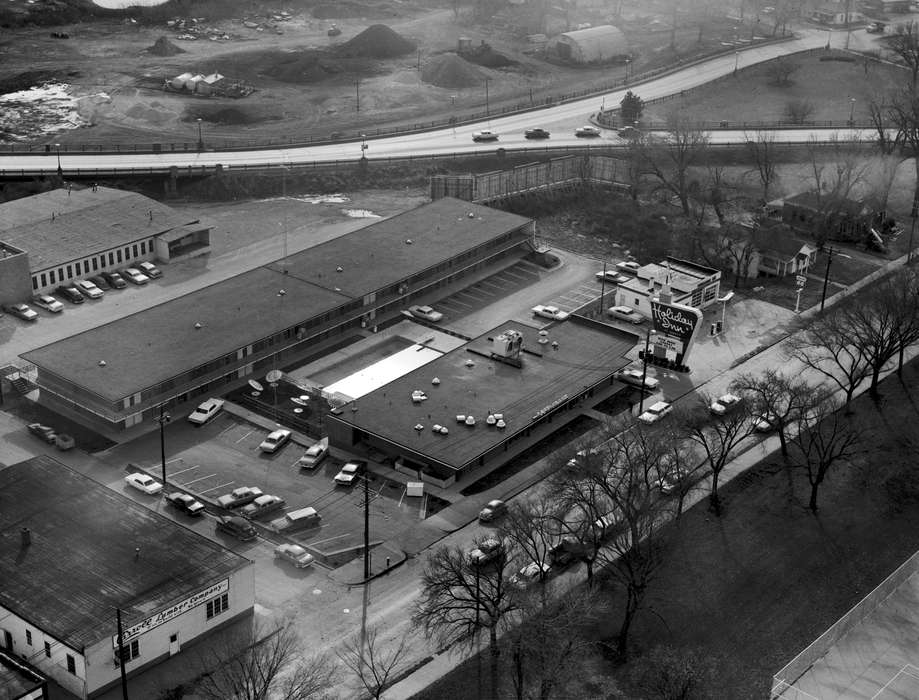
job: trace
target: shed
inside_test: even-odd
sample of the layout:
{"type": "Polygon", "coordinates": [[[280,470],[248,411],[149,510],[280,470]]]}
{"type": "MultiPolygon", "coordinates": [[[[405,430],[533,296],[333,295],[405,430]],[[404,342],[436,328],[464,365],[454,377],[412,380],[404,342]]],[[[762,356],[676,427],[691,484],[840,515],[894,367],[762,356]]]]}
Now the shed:
{"type": "Polygon", "coordinates": [[[629,55],[629,47],[627,39],[621,30],[611,25],[603,25],[596,27],[563,33],[552,39],[549,46],[549,51],[555,54],[560,58],[578,63],[593,63],[602,62],[629,55]]]}
{"type": "Polygon", "coordinates": [[[223,85],[226,79],[223,75],[215,72],[204,77],[195,85],[195,89],[198,93],[206,95],[214,94],[223,91],[223,85]]]}
{"type": "Polygon", "coordinates": [[[185,72],[171,79],[169,82],[170,87],[177,90],[185,89],[188,80],[190,80],[193,76],[193,74],[189,72],[185,72]]]}

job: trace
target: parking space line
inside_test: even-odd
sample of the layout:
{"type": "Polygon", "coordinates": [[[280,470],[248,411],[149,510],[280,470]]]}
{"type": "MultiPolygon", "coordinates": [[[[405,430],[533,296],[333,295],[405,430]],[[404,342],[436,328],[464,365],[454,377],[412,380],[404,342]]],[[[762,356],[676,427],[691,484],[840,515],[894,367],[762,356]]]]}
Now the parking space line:
{"type": "Polygon", "coordinates": [[[170,464],[176,462],[180,462],[184,460],[181,458],[175,458],[166,461],[166,464],[170,464]]]}
{"type": "Polygon", "coordinates": [[[407,488],[403,488],[402,490],[402,494],[400,496],[397,507],[401,508],[402,503],[407,492],[407,488]]]}
{"type": "Polygon", "coordinates": [[[191,480],[187,482],[184,482],[184,487],[194,483],[205,480],[217,475],[216,473],[212,473],[201,477],[196,479],[191,480]]]}
{"type": "Polygon", "coordinates": [[[221,435],[221,436],[225,433],[230,431],[238,427],[238,424],[231,422],[227,427],[220,431],[219,435],[221,435]]]}
{"type": "Polygon", "coordinates": [[[334,540],[339,539],[350,537],[352,533],[346,533],[339,535],[335,536],[321,540],[311,541],[309,545],[313,546],[330,542],[334,540]]]}
{"type": "Polygon", "coordinates": [[[245,439],[255,432],[253,430],[249,430],[247,433],[237,440],[236,440],[235,444],[237,444],[245,439]]]}
{"type": "Polygon", "coordinates": [[[235,481],[231,481],[223,484],[218,484],[218,485],[208,489],[198,492],[202,494],[206,494],[212,491],[216,491],[216,490],[225,488],[235,483],[235,481]]]}
{"type": "Polygon", "coordinates": [[[196,469],[200,465],[193,465],[187,468],[175,471],[169,473],[169,476],[174,476],[196,469]]]}

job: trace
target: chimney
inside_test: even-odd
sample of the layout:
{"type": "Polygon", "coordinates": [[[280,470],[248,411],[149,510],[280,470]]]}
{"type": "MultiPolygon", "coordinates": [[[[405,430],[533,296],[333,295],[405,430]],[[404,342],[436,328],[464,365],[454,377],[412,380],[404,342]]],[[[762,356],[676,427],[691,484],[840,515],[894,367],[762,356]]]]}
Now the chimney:
{"type": "Polygon", "coordinates": [[[25,527],[21,529],[21,542],[23,547],[28,547],[31,543],[31,533],[29,528],[25,527]]]}

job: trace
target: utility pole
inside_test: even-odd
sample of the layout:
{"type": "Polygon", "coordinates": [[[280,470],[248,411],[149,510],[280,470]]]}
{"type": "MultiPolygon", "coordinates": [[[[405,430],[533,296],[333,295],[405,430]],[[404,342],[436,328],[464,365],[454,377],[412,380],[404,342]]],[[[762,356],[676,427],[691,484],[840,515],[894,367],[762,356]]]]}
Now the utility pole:
{"type": "Polygon", "coordinates": [[[603,267],[603,273],[601,279],[601,295],[599,300],[598,309],[598,313],[602,316],[603,309],[604,303],[605,292],[606,272],[607,271],[606,262],[604,262],[603,267]]]}
{"type": "Polygon", "coordinates": [[[364,576],[365,584],[369,582],[370,578],[370,560],[369,537],[369,479],[366,473],[362,476],[364,487],[364,576]]]}
{"type": "Polygon", "coordinates": [[[119,663],[122,691],[123,700],[128,700],[128,694],[125,665],[126,661],[124,652],[123,635],[121,613],[120,608],[116,608],[118,651],[119,663]]]}
{"type": "Polygon", "coordinates": [[[487,77],[484,79],[485,83],[485,92],[486,114],[487,119],[490,115],[489,102],[489,86],[490,78],[487,77]]]}
{"type": "Polygon", "coordinates": [[[359,93],[360,80],[355,80],[356,94],[356,111],[359,112],[360,110],[360,91],[359,93]]]}
{"type": "Polygon", "coordinates": [[[650,336],[653,331],[649,327],[646,332],[646,339],[643,359],[642,384],[640,388],[639,415],[643,414],[643,406],[644,396],[646,385],[647,371],[650,337],[650,336]]]}
{"type": "Polygon", "coordinates": [[[164,409],[164,403],[159,406],[159,417],[156,419],[159,424],[160,436],[161,458],[162,484],[165,493],[167,487],[166,474],[165,434],[165,427],[171,420],[170,414],[166,413],[164,409]]]}
{"type": "Polygon", "coordinates": [[[824,309],[824,307],[827,290],[830,268],[835,250],[831,247],[828,250],[828,255],[822,291],[820,309],[821,313],[824,309]]]}

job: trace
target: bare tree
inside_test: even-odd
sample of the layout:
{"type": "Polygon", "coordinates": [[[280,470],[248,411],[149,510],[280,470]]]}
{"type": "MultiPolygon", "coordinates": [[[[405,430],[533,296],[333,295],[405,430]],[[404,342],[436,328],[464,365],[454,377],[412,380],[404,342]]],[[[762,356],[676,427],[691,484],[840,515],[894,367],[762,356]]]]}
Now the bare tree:
{"type": "Polygon", "coordinates": [[[718,490],[720,474],[727,465],[735,449],[753,434],[755,428],[749,408],[744,402],[721,417],[713,417],[709,409],[714,399],[706,394],[700,394],[700,399],[696,406],[680,412],[678,419],[684,436],[702,451],[712,475],[712,484],[710,496],[710,508],[716,515],[721,516],[722,507],[718,490]]]}
{"type": "Polygon", "coordinates": [[[878,157],[872,159],[870,168],[865,178],[873,196],[875,207],[880,212],[886,212],[890,194],[896,177],[897,171],[904,160],[900,155],[882,154],[878,157]]]}
{"type": "Polygon", "coordinates": [[[290,626],[278,627],[265,634],[263,629],[257,625],[249,630],[240,630],[218,637],[201,650],[199,660],[202,673],[195,687],[195,693],[206,700],[266,700],[276,698],[280,700],[309,700],[327,697],[329,690],[333,687],[337,670],[327,655],[320,655],[307,660],[300,655],[297,635],[290,626]]]}
{"type": "Polygon", "coordinates": [[[751,228],[735,224],[731,224],[721,228],[721,250],[723,259],[728,263],[734,275],[734,285],[739,287],[744,285],[746,279],[750,276],[752,264],[758,251],[763,247],[765,233],[758,227],[751,228]]]}
{"type": "Polygon", "coordinates": [[[795,463],[805,471],[810,485],[809,507],[812,512],[816,513],[818,509],[818,490],[826,478],[830,468],[839,462],[849,459],[857,453],[860,435],[839,409],[838,402],[826,395],[825,400],[816,402],[800,415],[800,428],[791,438],[793,457],[795,463]]]}
{"type": "Polygon", "coordinates": [[[841,237],[851,237],[861,224],[852,218],[852,197],[858,186],[863,182],[868,165],[860,151],[834,137],[829,146],[812,140],[808,146],[808,165],[811,171],[814,214],[810,222],[813,237],[817,245],[821,247],[830,239],[841,237]]]}
{"type": "Polygon", "coordinates": [[[919,342],[919,306],[917,302],[919,298],[919,276],[913,269],[902,269],[894,274],[891,285],[885,287],[890,296],[886,302],[897,310],[898,364],[897,369],[898,376],[902,376],[905,349],[919,342]]]}
{"type": "Polygon", "coordinates": [[[379,700],[404,659],[407,649],[407,636],[401,635],[397,646],[388,650],[384,649],[383,643],[379,636],[379,628],[369,626],[363,636],[359,633],[346,640],[337,654],[342,663],[354,674],[356,690],[365,691],[372,697],[379,700]]]}
{"type": "Polygon", "coordinates": [[[755,170],[762,186],[762,198],[764,204],[770,200],[769,189],[778,180],[774,138],[771,132],[757,131],[754,135],[746,135],[746,149],[748,154],[753,162],[755,170]]]}
{"type": "Polygon", "coordinates": [[[788,457],[788,427],[796,422],[798,416],[810,408],[820,394],[816,389],[800,378],[788,376],[770,368],[758,375],[746,373],[735,378],[731,384],[731,391],[745,397],[750,403],[755,422],[753,427],[758,428],[764,420],[779,436],[782,455],[788,457]]]}
{"type": "Polygon", "coordinates": [[[647,700],[693,700],[708,697],[707,689],[712,681],[718,678],[719,672],[713,660],[691,649],[682,649],[678,651],[672,648],[659,646],[652,649],[633,662],[629,674],[633,682],[647,700]]]}
{"type": "Polygon", "coordinates": [[[909,70],[911,77],[911,87],[914,91],[917,86],[917,76],[919,76],[919,24],[913,20],[909,22],[897,25],[893,34],[887,38],[887,48],[895,55],[900,58],[909,70]]]}
{"type": "Polygon", "coordinates": [[[766,67],[766,72],[769,78],[771,84],[780,87],[784,87],[792,85],[791,76],[801,68],[801,64],[793,62],[784,56],[769,62],[766,67]]]}
{"type": "MultiPolygon", "coordinates": [[[[913,193],[913,208],[915,212],[919,196],[919,144],[919,94],[916,89],[914,77],[914,83],[911,89],[899,91],[889,97],[886,107],[886,116],[890,124],[896,132],[894,142],[904,157],[913,158],[917,177],[913,193]]],[[[916,23],[910,23],[914,28],[916,23]]]]}
{"type": "MultiPolygon", "coordinates": [[[[522,562],[535,563],[538,568],[538,580],[544,583],[548,574],[549,552],[559,533],[558,506],[554,498],[543,495],[528,498],[511,504],[501,524],[500,531],[502,537],[514,543],[514,548],[522,562]]],[[[540,591],[544,592],[546,588],[540,587],[540,591]]]]}
{"type": "Polygon", "coordinates": [[[868,102],[868,110],[869,118],[873,127],[877,134],[877,145],[880,152],[885,156],[893,154],[899,145],[895,133],[894,137],[890,135],[889,115],[891,107],[887,102],[885,98],[875,97],[868,102]]]}
{"type": "Polygon", "coordinates": [[[707,151],[708,140],[705,133],[693,125],[685,115],[674,112],[667,117],[667,136],[662,140],[647,139],[643,146],[643,153],[648,173],[658,181],[657,190],[668,192],[679,199],[684,215],[690,216],[690,195],[693,183],[690,169],[703,163],[704,157],[707,151]]]}
{"type": "Polygon", "coordinates": [[[808,121],[815,111],[815,106],[811,101],[804,99],[796,99],[786,102],[785,109],[785,115],[790,123],[799,125],[804,124],[808,121]]]}
{"type": "Polygon", "coordinates": [[[706,206],[711,206],[716,215],[720,226],[725,226],[724,205],[731,201],[731,194],[735,189],[734,184],[728,180],[725,174],[725,167],[721,166],[711,165],[707,169],[707,177],[700,187],[696,198],[701,205],[698,220],[701,225],[706,206]]]}

